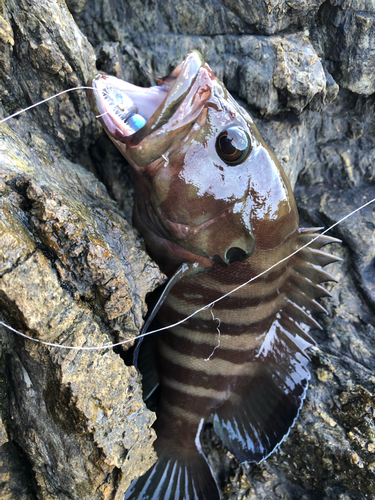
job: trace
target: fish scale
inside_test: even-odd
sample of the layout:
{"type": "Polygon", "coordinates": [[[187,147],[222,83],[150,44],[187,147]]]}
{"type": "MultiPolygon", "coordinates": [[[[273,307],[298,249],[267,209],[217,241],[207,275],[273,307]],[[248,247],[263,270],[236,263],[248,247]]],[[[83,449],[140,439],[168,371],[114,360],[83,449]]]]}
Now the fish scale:
{"type": "MultiPolygon", "coordinates": [[[[256,360],[259,349],[263,345],[264,336],[274,323],[282,318],[283,307],[280,302],[285,306],[291,304],[286,299],[290,300],[290,294],[283,294],[283,288],[289,288],[290,282],[289,265],[284,272],[284,284],[280,287],[279,281],[269,297],[254,297],[251,285],[244,289],[249,293],[248,300],[258,302],[256,307],[260,310],[266,301],[271,307],[272,313],[260,319],[250,310],[241,290],[241,297],[236,299],[236,293],[215,305],[231,313],[224,320],[218,309],[215,314],[221,320],[220,331],[233,330],[233,335],[221,335],[220,349],[212,355],[217,359],[226,361],[213,367],[210,366],[211,361],[205,361],[217,343],[218,335],[217,329],[208,310],[203,311],[189,321],[160,335],[159,347],[159,356],[166,361],[161,363],[161,372],[166,382],[164,392],[167,393],[171,385],[168,381],[175,380],[176,368],[170,364],[173,359],[180,365],[192,372],[188,377],[185,372],[185,379],[198,381],[196,388],[202,380],[202,375],[211,373],[216,376],[211,385],[204,380],[205,392],[210,386],[213,392],[221,392],[224,396],[211,408],[203,407],[200,411],[206,417],[227,398],[227,384],[233,384],[233,380],[228,380],[228,375],[233,376],[238,366],[243,369],[238,372],[244,376],[249,376],[249,369],[245,363],[250,359],[256,360]],[[243,325],[243,318],[253,315],[255,322],[246,321],[247,332],[241,329],[239,334],[238,325],[243,325]],[[224,376],[221,382],[222,386],[218,387],[217,373],[213,370],[219,371],[224,376]],[[190,360],[186,356],[183,361],[180,356],[184,351],[189,353],[190,360]],[[191,321],[200,327],[193,329],[189,328],[191,321]],[[233,304],[237,300],[242,305],[234,308],[233,304]],[[251,330],[254,323],[256,327],[255,332],[251,330]],[[228,300],[231,305],[226,307],[228,300]],[[262,328],[258,322],[263,322],[262,328]]],[[[194,299],[194,308],[204,307],[207,302],[208,298],[214,300],[222,295],[223,291],[218,285],[214,291],[214,296],[204,292],[204,286],[201,277],[197,276],[180,281],[169,294],[159,314],[159,321],[162,327],[179,320],[181,312],[189,312],[189,301],[184,298],[190,289],[194,290],[198,281],[202,295],[201,301],[194,299]]],[[[180,398],[175,400],[179,406],[183,405],[189,411],[190,402],[184,401],[184,394],[190,392],[191,384],[185,384],[185,388],[181,385],[179,389],[180,398]]],[[[246,263],[242,263],[244,280],[250,279],[246,274],[246,263]]],[[[316,291],[315,296],[321,296],[325,290],[314,287],[316,291]]],[[[335,258],[321,251],[321,259],[335,258]]],[[[301,293],[296,298],[298,306],[298,301],[305,303],[304,297],[301,293]]],[[[311,302],[311,309],[316,308],[315,304],[311,302]]],[[[211,284],[214,279],[211,272],[211,284]]],[[[169,400],[174,399],[165,395],[169,400]]],[[[260,364],[255,360],[255,365],[260,364]]],[[[173,390],[178,390],[174,385],[173,390]]],[[[200,391],[196,391],[197,397],[200,391]]]]}
{"type": "MultiPolygon", "coordinates": [[[[139,358],[147,398],[160,386],[155,427],[157,438],[154,445],[159,459],[148,472],[131,484],[124,498],[132,500],[219,500],[220,492],[200,445],[200,437],[205,421],[211,416],[215,433],[238,461],[259,462],[267,458],[286,436],[298,416],[310,379],[307,348],[315,343],[308,330],[320,327],[313,314],[326,311],[316,300],[329,294],[320,283],[334,279],[321,267],[338,259],[320,249],[336,239],[316,234],[316,228],[300,229],[297,210],[290,184],[277,159],[262,139],[251,117],[237,104],[198,53],[193,51],[168,77],[158,79],[160,86],[146,90],[130,88],[140,113],[150,117],[143,127],[131,133],[117,121],[110,108],[98,118],[111,139],[132,166],[135,182],[134,224],[145,239],[148,251],[170,278],[167,290],[158,302],[157,323],[163,327],[179,323],[171,329],[159,332],[156,342],[149,340],[140,347],[139,358]],[[311,247],[300,249],[311,241],[311,247]]],[[[89,96],[93,108],[106,109],[101,94],[108,86],[126,92],[127,84],[109,76],[93,79],[89,96]]]]}

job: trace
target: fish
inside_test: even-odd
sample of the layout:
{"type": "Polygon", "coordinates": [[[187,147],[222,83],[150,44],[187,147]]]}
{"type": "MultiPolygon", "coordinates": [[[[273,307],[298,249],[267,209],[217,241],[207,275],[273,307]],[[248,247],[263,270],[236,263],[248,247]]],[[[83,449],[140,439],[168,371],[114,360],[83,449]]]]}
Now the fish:
{"type": "Polygon", "coordinates": [[[323,245],[340,240],[317,233],[317,228],[300,228],[298,212],[290,183],[275,155],[262,138],[251,116],[230,94],[198,52],[193,50],[167,77],[159,77],[156,86],[141,88],[108,75],[98,75],[90,81],[88,95],[91,106],[109,137],[131,166],[135,188],[133,223],[144,239],[148,251],[170,280],[152,316],[161,328],[176,325],[157,334],[154,350],[139,348],[139,363],[147,367],[143,376],[149,395],[159,386],[155,425],[157,461],[143,476],[132,482],[125,499],[182,499],[219,500],[220,491],[200,443],[204,424],[211,416],[215,433],[239,462],[261,462],[273,452],[288,434],[299,414],[310,380],[308,348],[316,343],[308,331],[321,327],[313,315],[326,311],[317,299],[330,295],[322,283],[335,279],[322,267],[340,259],[322,250],[323,245]]]}

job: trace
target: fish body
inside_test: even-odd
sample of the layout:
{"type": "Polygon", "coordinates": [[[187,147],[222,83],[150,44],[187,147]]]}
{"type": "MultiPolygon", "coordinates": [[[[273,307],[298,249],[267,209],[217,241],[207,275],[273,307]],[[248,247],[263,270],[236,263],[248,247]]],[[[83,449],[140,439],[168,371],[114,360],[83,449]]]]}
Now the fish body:
{"type": "Polygon", "coordinates": [[[150,254],[170,277],[183,264],[188,264],[188,272],[172,287],[158,313],[157,321],[162,327],[177,323],[198,310],[194,316],[174,327],[158,334],[156,352],[160,393],[156,424],[158,461],[144,476],[133,482],[126,495],[130,499],[220,499],[219,491],[200,447],[199,437],[205,420],[212,414],[215,432],[239,461],[261,461],[269,455],[288,433],[296,418],[305,396],[309,378],[307,348],[314,342],[307,331],[318,326],[311,314],[325,310],[315,299],[329,294],[319,283],[333,278],[321,267],[337,259],[319,249],[334,239],[321,235],[308,247],[294,252],[316,237],[313,229],[301,229],[296,206],[290,184],[275,156],[262,139],[251,117],[230,95],[198,53],[193,51],[168,77],[159,79],[157,88],[141,89],[111,77],[99,76],[92,81],[91,102],[109,136],[132,166],[135,183],[134,223],[144,238],[150,254]],[[214,307],[203,307],[214,302],[214,307]]]}

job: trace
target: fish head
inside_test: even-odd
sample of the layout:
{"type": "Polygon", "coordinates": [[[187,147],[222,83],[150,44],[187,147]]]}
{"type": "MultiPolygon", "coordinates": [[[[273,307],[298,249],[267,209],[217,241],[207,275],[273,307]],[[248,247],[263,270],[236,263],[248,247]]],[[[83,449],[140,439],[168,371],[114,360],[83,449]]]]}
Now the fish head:
{"type": "Polygon", "coordinates": [[[145,240],[151,255],[166,270],[183,262],[195,262],[202,268],[209,268],[218,263],[226,265],[249,258],[256,249],[263,250],[279,244],[298,228],[298,216],[291,187],[278,161],[261,137],[251,116],[235,101],[198,52],[194,51],[167,77],[158,78],[158,85],[148,88],[140,88],[111,76],[99,75],[91,80],[88,94],[92,106],[109,137],[131,165],[135,182],[135,201],[133,221],[145,240]]]}

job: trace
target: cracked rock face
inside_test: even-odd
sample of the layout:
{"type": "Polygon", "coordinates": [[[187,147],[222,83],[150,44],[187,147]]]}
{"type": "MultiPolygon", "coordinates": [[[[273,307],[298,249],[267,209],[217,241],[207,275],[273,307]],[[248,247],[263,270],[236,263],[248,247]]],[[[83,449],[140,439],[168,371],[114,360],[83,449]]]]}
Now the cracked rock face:
{"type": "Polygon", "coordinates": [[[328,66],[334,77],[339,84],[355,93],[369,96],[375,92],[375,82],[373,77],[375,68],[375,7],[373,2],[337,0],[331,0],[325,3],[317,17],[317,21],[312,31],[312,35],[317,41],[319,55],[325,58],[328,66]]]}
{"type": "MultiPolygon", "coordinates": [[[[173,0],[144,2],[136,0],[45,0],[0,0],[0,116],[5,116],[55,93],[84,84],[98,69],[140,85],[154,85],[157,76],[168,74],[191,49],[199,49],[218,77],[253,115],[266,141],[275,151],[292,182],[304,224],[326,227],[375,196],[374,8],[371,2],[356,0],[269,1],[258,0],[190,2],[173,0]]],[[[163,282],[163,276],[147,255],[138,236],[131,227],[132,183],[124,161],[101,131],[90,110],[84,91],[67,93],[0,126],[0,320],[42,341],[77,347],[92,347],[135,338],[143,324],[146,294],[163,282]]],[[[122,350],[64,350],[27,341],[0,326],[0,497],[6,499],[121,499],[131,480],[146,471],[156,458],[152,447],[154,414],[143,405],[139,376],[134,367],[125,365],[122,350]]],[[[375,321],[374,207],[370,206],[337,226],[332,233],[344,242],[329,249],[344,259],[329,270],[340,282],[328,285],[333,297],[323,301],[330,315],[318,319],[324,330],[313,332],[318,345],[310,351],[312,380],[303,409],[293,429],[276,452],[266,462],[239,466],[213,433],[210,423],[206,425],[204,448],[219,481],[224,499],[324,499],[359,500],[375,496],[375,321]]]]}
{"type": "MultiPolygon", "coordinates": [[[[1,213],[1,247],[0,307],[4,321],[42,341],[77,347],[100,346],[135,337],[142,322],[145,294],[161,281],[160,272],[143,250],[135,234],[119,214],[103,188],[92,175],[79,166],[61,158],[47,163],[36,153],[25,155],[20,141],[3,126],[0,176],[2,180],[1,213]]],[[[155,437],[151,427],[155,416],[144,406],[137,372],[134,367],[126,367],[119,354],[110,349],[98,351],[50,348],[17,338],[2,328],[3,339],[2,372],[3,379],[5,427],[22,451],[22,458],[32,470],[32,489],[42,498],[109,498],[122,498],[129,483],[141,470],[146,470],[156,457],[151,446],[155,437]]]]}
{"type": "MultiPolygon", "coordinates": [[[[163,276],[145,252],[137,234],[126,221],[102,184],[83,167],[70,161],[89,145],[98,129],[83,92],[46,104],[37,117],[29,114],[0,127],[0,320],[37,339],[70,347],[95,347],[132,339],[139,333],[146,312],[145,295],[163,281],[163,276]]],[[[137,370],[125,365],[119,350],[73,350],[48,347],[25,340],[1,327],[0,377],[1,395],[0,457],[1,499],[122,499],[130,481],[152,464],[156,458],[152,445],[155,435],[151,427],[155,417],[144,405],[137,370]]],[[[93,49],[81,33],[63,2],[46,5],[29,2],[10,2],[2,6],[1,42],[3,46],[0,79],[3,116],[38,99],[85,82],[95,70],[93,49]]]]}

